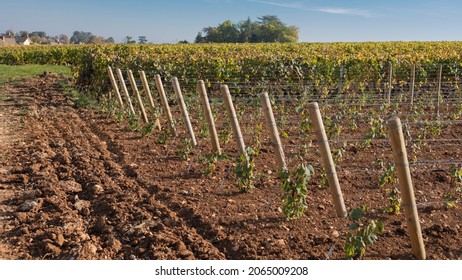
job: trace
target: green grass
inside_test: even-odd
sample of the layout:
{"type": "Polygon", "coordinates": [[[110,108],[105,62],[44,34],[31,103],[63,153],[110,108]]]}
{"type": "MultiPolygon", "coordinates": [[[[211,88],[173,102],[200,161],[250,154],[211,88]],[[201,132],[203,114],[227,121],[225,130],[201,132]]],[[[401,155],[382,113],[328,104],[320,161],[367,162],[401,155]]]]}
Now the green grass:
{"type": "Polygon", "coordinates": [[[44,73],[45,71],[54,73],[59,74],[67,75],[71,75],[71,71],[70,67],[65,66],[47,65],[38,65],[34,64],[17,66],[12,66],[8,65],[0,64],[0,88],[3,83],[8,81],[28,78],[40,75],[44,73]]]}

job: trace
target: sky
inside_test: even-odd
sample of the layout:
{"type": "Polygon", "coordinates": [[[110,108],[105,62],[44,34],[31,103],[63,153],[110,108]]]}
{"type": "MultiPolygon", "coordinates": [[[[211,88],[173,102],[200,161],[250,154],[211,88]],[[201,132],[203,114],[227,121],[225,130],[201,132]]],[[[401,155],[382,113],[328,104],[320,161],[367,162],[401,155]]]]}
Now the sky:
{"type": "Polygon", "coordinates": [[[204,27],[215,26],[227,20],[237,22],[250,18],[254,21],[265,15],[277,15],[285,24],[299,26],[299,42],[350,42],[373,41],[457,41],[462,40],[462,1],[457,0],[323,0],[197,0],[75,0],[0,0],[0,34],[11,28],[16,32],[23,30],[30,31],[44,31],[51,36],[65,34],[70,37],[74,31],[83,31],[106,37],[113,37],[116,42],[122,42],[127,35],[136,39],[140,36],[146,36],[150,43],[176,43],[182,40],[193,42],[196,36],[204,27]]]}

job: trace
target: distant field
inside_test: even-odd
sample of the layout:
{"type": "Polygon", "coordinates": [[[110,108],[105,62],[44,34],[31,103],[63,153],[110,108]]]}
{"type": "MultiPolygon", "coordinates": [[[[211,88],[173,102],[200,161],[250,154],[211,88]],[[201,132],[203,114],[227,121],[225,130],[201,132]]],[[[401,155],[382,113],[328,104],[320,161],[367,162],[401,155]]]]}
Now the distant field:
{"type": "Polygon", "coordinates": [[[38,65],[34,64],[28,65],[12,66],[0,64],[0,85],[10,80],[18,79],[22,79],[39,75],[44,73],[45,71],[59,74],[70,75],[71,71],[69,67],[65,66],[53,65],[38,65]]]}

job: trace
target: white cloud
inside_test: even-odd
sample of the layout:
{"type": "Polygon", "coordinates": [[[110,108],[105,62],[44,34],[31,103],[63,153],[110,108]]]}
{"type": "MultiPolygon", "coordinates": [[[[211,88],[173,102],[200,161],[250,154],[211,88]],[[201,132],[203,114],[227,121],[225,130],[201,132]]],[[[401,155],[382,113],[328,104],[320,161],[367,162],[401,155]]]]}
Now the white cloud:
{"type": "Polygon", "coordinates": [[[372,15],[369,11],[361,9],[353,9],[337,7],[323,7],[319,8],[313,9],[319,12],[327,13],[332,14],[355,16],[368,17],[366,18],[372,17],[372,15]]]}
{"type": "Polygon", "coordinates": [[[250,2],[262,4],[275,6],[280,7],[297,9],[301,9],[305,10],[305,8],[302,3],[298,2],[290,2],[292,3],[282,2],[284,3],[270,1],[256,0],[247,0],[250,2]]]}
{"type": "Polygon", "coordinates": [[[280,2],[261,0],[247,0],[250,2],[274,6],[295,9],[316,12],[341,15],[356,16],[362,17],[369,18],[373,16],[369,11],[362,9],[354,8],[332,7],[309,7],[305,6],[303,2],[280,2]]]}

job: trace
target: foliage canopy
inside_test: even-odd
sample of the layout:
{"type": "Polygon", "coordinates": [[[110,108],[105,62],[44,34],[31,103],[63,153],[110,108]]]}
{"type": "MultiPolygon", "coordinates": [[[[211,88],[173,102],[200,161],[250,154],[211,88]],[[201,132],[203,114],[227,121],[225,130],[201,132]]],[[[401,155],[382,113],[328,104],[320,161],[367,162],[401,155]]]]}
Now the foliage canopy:
{"type": "Polygon", "coordinates": [[[299,28],[295,26],[288,26],[281,21],[277,16],[267,15],[268,16],[259,17],[257,21],[253,21],[249,18],[238,23],[234,23],[228,20],[220,24],[216,27],[205,27],[202,32],[199,32],[195,40],[196,43],[251,43],[270,42],[293,43],[298,41],[298,36],[299,28]]]}

